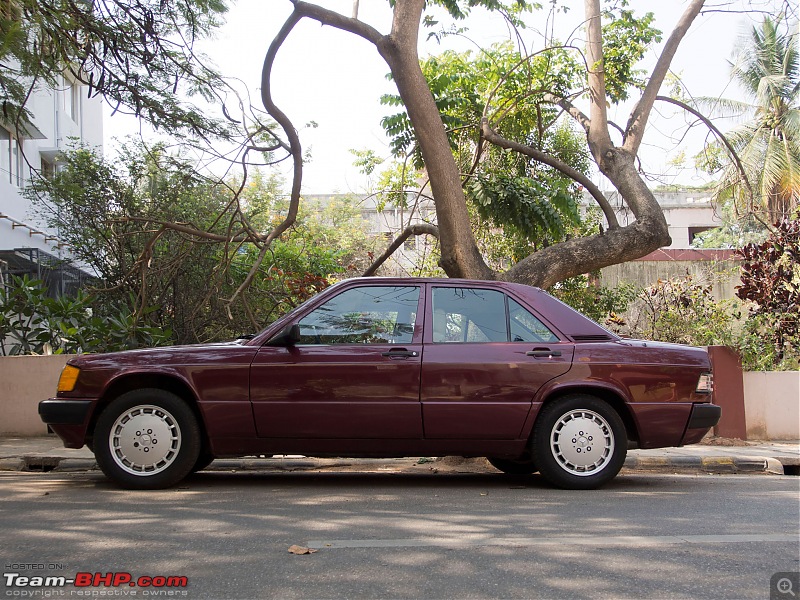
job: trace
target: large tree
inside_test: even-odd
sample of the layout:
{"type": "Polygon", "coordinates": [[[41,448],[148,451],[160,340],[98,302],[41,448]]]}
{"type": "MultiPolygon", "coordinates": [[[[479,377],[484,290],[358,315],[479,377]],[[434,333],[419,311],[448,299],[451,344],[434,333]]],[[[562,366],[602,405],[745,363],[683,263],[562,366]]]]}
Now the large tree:
{"type": "MultiPolygon", "coordinates": [[[[295,0],[293,11],[272,43],[266,57],[262,77],[262,96],[266,109],[285,130],[295,157],[295,175],[292,197],[294,203],[298,202],[302,175],[302,156],[299,139],[291,122],[272,100],[270,75],[277,52],[298,22],[307,18],[360,37],[372,43],[389,68],[412,125],[418,150],[424,164],[435,203],[441,252],[441,266],[449,276],[488,279],[499,278],[547,287],[565,278],[640,257],[670,242],[667,224],[663,214],[637,167],[636,159],[655,100],[677,48],[704,4],[704,0],[691,0],[666,42],[622,133],[622,143],[613,143],[608,116],[608,105],[611,91],[607,86],[607,67],[612,61],[604,52],[603,12],[599,0],[585,0],[586,38],[584,88],[589,104],[588,114],[579,110],[572,101],[574,97],[555,90],[542,94],[542,100],[566,112],[583,128],[591,155],[598,168],[616,188],[636,218],[627,226],[619,226],[612,211],[600,193],[595,196],[607,219],[608,229],[594,235],[566,240],[539,250],[520,260],[504,273],[498,273],[489,267],[482,256],[471,229],[462,175],[454,158],[445,124],[420,64],[418,38],[426,9],[437,3],[456,18],[462,18],[476,5],[512,14],[523,2],[504,3],[499,0],[459,2],[455,0],[394,0],[391,30],[383,33],[354,16],[346,16],[311,3],[295,0]]],[[[521,140],[507,139],[499,133],[487,117],[480,124],[480,144],[493,144],[546,164],[570,177],[577,177],[575,170],[551,154],[521,140]]]]}

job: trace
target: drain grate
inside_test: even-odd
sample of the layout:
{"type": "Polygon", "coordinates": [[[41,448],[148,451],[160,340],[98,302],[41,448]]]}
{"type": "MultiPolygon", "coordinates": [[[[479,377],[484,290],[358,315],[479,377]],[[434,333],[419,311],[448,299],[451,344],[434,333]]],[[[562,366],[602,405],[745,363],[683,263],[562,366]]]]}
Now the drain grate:
{"type": "Polygon", "coordinates": [[[800,464],[784,464],[783,466],[785,475],[800,476],[800,464]]]}
{"type": "Polygon", "coordinates": [[[59,464],[61,458],[28,456],[23,458],[23,471],[38,472],[48,472],[54,470],[59,464]]]}

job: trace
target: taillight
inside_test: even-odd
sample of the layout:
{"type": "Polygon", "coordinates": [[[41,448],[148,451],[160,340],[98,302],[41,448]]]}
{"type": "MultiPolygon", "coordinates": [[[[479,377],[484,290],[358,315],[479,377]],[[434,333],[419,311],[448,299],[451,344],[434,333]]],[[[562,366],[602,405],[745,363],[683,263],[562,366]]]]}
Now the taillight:
{"type": "Polygon", "coordinates": [[[711,373],[702,373],[699,378],[696,388],[696,393],[711,394],[713,390],[713,377],[711,373]]]}

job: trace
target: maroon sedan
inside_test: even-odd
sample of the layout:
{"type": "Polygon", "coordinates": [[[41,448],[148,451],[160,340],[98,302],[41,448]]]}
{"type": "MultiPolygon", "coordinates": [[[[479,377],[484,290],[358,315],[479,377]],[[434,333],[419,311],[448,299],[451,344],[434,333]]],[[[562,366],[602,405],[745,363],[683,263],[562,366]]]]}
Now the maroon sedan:
{"type": "Polygon", "coordinates": [[[226,343],[77,356],[69,361],[60,378],[57,397],[39,403],[40,416],[72,449],[88,444],[105,474],[123,487],[149,489],[171,486],[216,458],[260,454],[392,457],[426,455],[486,456],[499,471],[516,474],[539,473],[557,487],[592,489],[612,479],[622,467],[628,447],[654,448],[697,443],[720,418],[720,408],[711,403],[711,363],[705,349],[620,338],[539,289],[517,284],[466,280],[369,278],[348,280],[332,286],[252,338],[226,343]]]}

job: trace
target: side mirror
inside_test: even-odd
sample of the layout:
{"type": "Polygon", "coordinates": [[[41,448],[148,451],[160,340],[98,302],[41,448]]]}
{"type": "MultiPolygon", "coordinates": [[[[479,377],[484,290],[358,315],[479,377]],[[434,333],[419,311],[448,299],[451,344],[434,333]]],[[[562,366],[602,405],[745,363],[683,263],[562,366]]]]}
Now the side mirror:
{"type": "Polygon", "coordinates": [[[288,347],[294,346],[298,342],[300,341],[300,329],[298,324],[291,324],[285,326],[281,331],[270,339],[266,344],[267,346],[288,347]]]}

